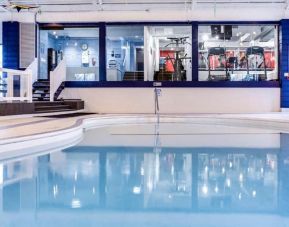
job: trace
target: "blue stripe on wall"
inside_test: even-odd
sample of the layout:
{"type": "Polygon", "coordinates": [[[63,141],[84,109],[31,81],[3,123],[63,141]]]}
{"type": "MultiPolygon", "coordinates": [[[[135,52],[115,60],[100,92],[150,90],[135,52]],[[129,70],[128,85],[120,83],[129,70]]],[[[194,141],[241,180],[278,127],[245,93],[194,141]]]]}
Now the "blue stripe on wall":
{"type": "Polygon", "coordinates": [[[3,36],[3,67],[6,68],[15,69],[19,69],[19,23],[17,22],[3,22],[3,28],[2,32],[3,36]]]}

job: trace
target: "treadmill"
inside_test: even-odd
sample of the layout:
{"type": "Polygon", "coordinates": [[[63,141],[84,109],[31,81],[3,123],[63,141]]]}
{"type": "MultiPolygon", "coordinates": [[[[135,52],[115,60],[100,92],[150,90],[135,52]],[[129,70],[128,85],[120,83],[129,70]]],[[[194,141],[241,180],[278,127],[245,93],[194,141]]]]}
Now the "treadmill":
{"type": "Polygon", "coordinates": [[[264,48],[259,46],[254,46],[247,48],[246,52],[247,70],[247,75],[245,80],[251,81],[250,80],[262,81],[266,81],[267,79],[267,70],[265,60],[264,48]],[[259,68],[261,68],[262,64],[264,64],[264,76],[262,76],[259,74],[250,74],[249,59],[249,58],[251,55],[260,56],[262,59],[263,60],[261,64],[257,65],[258,64],[257,60],[255,66],[256,66],[255,71],[260,71],[259,68]]]}
{"type": "Polygon", "coordinates": [[[227,66],[226,53],[225,48],[221,47],[213,47],[208,49],[208,60],[208,80],[211,81],[223,81],[230,80],[227,70],[227,66]],[[219,58],[224,58],[225,63],[224,64],[225,71],[225,75],[221,74],[217,75],[213,75],[211,74],[211,70],[210,57],[212,57],[213,56],[219,56],[219,58]]]}

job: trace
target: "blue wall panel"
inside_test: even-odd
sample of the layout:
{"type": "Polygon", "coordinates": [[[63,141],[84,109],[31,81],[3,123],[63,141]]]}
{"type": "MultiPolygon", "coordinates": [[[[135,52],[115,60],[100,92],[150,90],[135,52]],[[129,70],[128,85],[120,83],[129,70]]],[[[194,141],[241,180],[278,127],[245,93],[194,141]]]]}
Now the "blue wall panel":
{"type": "Polygon", "coordinates": [[[280,78],[281,82],[281,107],[284,108],[289,108],[289,80],[288,80],[284,77],[284,73],[289,72],[288,56],[289,36],[289,20],[282,20],[281,23],[281,35],[282,33],[281,48],[280,62],[281,70],[280,68],[281,76],[280,78]]]}
{"type": "Polygon", "coordinates": [[[19,23],[17,22],[3,22],[3,67],[6,68],[15,69],[19,69],[19,23]]]}

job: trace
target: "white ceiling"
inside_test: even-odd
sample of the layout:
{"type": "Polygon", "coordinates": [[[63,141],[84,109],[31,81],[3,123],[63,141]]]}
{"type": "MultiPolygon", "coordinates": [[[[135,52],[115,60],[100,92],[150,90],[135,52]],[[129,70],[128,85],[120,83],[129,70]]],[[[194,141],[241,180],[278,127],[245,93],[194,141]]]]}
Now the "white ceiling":
{"type": "Polygon", "coordinates": [[[3,5],[11,3],[16,4],[30,5],[35,6],[35,5],[40,7],[40,11],[45,12],[58,12],[60,11],[65,12],[78,11],[76,12],[85,11],[125,11],[142,10],[146,11],[155,10],[191,10],[198,7],[215,8],[245,7],[267,7],[271,8],[274,7],[287,8],[287,0],[10,0],[0,0],[3,5]]]}
{"type": "Polygon", "coordinates": [[[239,21],[252,21],[277,20],[289,18],[289,0],[0,0],[0,5],[15,4],[19,4],[35,6],[39,6],[39,9],[23,10],[18,14],[15,9],[5,9],[0,7],[0,21],[9,20],[14,20],[24,22],[34,22],[36,17],[37,22],[94,22],[105,21],[109,22],[132,21],[185,21],[189,20],[206,21],[218,21],[222,20],[239,21]]]}

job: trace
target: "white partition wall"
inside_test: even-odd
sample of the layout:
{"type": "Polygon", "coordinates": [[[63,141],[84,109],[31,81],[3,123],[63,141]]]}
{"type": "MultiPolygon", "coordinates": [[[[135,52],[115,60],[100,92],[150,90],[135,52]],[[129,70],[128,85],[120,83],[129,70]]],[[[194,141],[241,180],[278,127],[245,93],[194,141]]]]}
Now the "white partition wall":
{"type": "MultiPolygon", "coordinates": [[[[186,114],[195,113],[255,113],[276,112],[280,111],[280,88],[180,88],[161,88],[162,92],[161,96],[159,97],[160,113],[182,113],[186,114]]],[[[66,88],[61,96],[64,98],[79,98],[85,101],[86,110],[98,113],[154,113],[154,88],[66,88]]]]}

